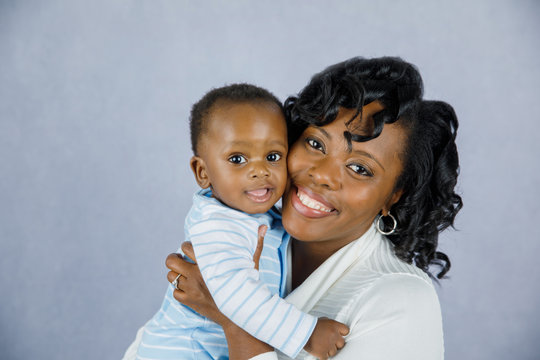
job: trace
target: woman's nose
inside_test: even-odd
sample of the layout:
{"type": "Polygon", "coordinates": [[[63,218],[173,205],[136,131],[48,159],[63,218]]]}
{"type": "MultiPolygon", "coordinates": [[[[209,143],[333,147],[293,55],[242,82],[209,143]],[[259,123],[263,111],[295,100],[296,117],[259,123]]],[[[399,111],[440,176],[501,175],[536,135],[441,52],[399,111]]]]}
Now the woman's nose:
{"type": "Polygon", "coordinates": [[[338,162],[330,158],[326,157],[319,160],[309,169],[308,174],[314,183],[323,187],[333,190],[339,189],[340,185],[339,175],[340,173],[338,162]]]}
{"type": "Polygon", "coordinates": [[[270,176],[270,172],[263,162],[254,162],[251,164],[251,168],[249,173],[249,177],[252,178],[264,178],[270,176]]]}

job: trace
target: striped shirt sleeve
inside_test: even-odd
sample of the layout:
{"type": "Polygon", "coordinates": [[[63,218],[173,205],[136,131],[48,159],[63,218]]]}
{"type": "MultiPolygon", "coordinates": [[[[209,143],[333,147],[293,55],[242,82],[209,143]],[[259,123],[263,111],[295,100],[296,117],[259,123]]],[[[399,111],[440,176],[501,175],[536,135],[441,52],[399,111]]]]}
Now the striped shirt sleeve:
{"type": "Polygon", "coordinates": [[[190,223],[188,234],[193,246],[198,264],[205,282],[219,309],[230,319],[253,336],[279,350],[288,356],[294,358],[302,349],[311,335],[318,319],[313,316],[302,312],[272,292],[259,278],[259,272],[255,270],[252,258],[256,245],[258,225],[253,221],[253,230],[238,224],[238,219],[207,219],[190,223]]]}

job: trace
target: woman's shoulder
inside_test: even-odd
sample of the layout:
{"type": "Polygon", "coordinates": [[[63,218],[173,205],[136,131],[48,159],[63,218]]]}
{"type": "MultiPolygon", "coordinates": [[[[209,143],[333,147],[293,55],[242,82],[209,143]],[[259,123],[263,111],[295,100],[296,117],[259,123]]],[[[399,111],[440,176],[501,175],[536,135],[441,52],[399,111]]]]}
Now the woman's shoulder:
{"type": "MultiPolygon", "coordinates": [[[[352,302],[360,304],[370,303],[372,306],[360,306],[361,309],[371,308],[371,311],[375,308],[397,311],[401,310],[407,314],[414,317],[419,313],[440,313],[439,300],[431,279],[428,274],[413,264],[409,264],[398,258],[393,251],[393,245],[385,237],[369,256],[352,268],[346,276],[350,287],[362,287],[361,291],[354,289],[355,298],[352,302]]],[[[353,309],[358,306],[351,304],[353,309]]]]}
{"type": "Polygon", "coordinates": [[[409,277],[412,282],[414,278],[431,286],[433,285],[428,274],[418,267],[411,263],[408,263],[397,257],[395,253],[393,244],[385,237],[381,237],[381,240],[371,254],[363,261],[361,265],[380,275],[380,281],[393,278],[391,275],[402,277],[409,277]]]}
{"type": "Polygon", "coordinates": [[[431,281],[415,275],[406,273],[389,273],[381,276],[375,281],[366,293],[366,297],[370,297],[375,301],[388,304],[392,303],[394,307],[400,307],[409,311],[413,311],[417,310],[423,313],[430,306],[433,310],[440,311],[440,307],[437,294],[431,281]]]}
{"type": "Polygon", "coordinates": [[[409,324],[413,322],[419,324],[423,322],[433,324],[437,328],[441,322],[440,303],[431,279],[425,272],[414,265],[406,263],[397,257],[394,253],[392,244],[387,239],[380,245],[366,261],[359,265],[352,273],[365,274],[371,274],[371,281],[353,302],[356,304],[351,304],[351,310],[356,313],[357,319],[376,318],[396,318],[396,324],[400,323],[409,324]]]}
{"type": "MultiPolygon", "coordinates": [[[[380,307],[384,308],[390,305],[392,309],[402,308],[410,313],[417,310],[423,312],[428,307],[440,312],[440,307],[437,294],[429,276],[419,269],[417,270],[413,265],[407,266],[401,264],[400,268],[393,268],[387,265],[384,271],[367,267],[361,266],[351,270],[344,280],[344,285],[348,287],[351,295],[349,298],[352,303],[365,304],[370,303],[374,307],[380,307]]],[[[353,309],[358,306],[351,304],[353,309]]]]}
{"type": "Polygon", "coordinates": [[[350,333],[347,338],[347,347],[336,358],[350,359],[354,358],[417,359],[442,359],[444,350],[443,339],[442,318],[438,298],[433,285],[422,278],[411,273],[401,272],[372,273],[372,281],[361,291],[356,293],[354,297],[337,314],[336,320],[344,322],[350,326],[350,333]]]}

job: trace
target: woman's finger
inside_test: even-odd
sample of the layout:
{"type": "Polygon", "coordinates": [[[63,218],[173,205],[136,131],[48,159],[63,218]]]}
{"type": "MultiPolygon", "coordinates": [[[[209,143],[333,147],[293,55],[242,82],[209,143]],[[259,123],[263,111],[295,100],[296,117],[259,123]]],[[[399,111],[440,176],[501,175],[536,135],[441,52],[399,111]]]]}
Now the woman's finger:
{"type": "Polygon", "coordinates": [[[259,262],[261,254],[263,249],[264,243],[264,237],[267,231],[268,227],[265,225],[260,225],[258,229],[258,237],[257,246],[254,253],[253,258],[253,260],[255,264],[255,269],[259,271],[259,262]]]}
{"type": "Polygon", "coordinates": [[[167,275],[167,280],[172,284],[176,279],[176,289],[183,290],[183,288],[181,288],[181,281],[183,284],[183,282],[188,279],[184,276],[173,271],[169,271],[167,275]]]}
{"type": "Polygon", "coordinates": [[[187,278],[183,276],[172,271],[169,271],[167,275],[167,279],[176,290],[185,291],[183,282],[188,279],[187,278]]]}
{"type": "Polygon", "coordinates": [[[173,295],[174,298],[181,303],[185,305],[186,305],[187,295],[182,291],[178,290],[174,290],[173,295]]]}
{"type": "Polygon", "coordinates": [[[166,264],[166,267],[173,271],[177,273],[182,273],[181,269],[184,261],[181,254],[173,253],[167,256],[165,264],[166,264]]]}
{"type": "Polygon", "coordinates": [[[169,271],[167,274],[167,280],[170,282],[168,283],[172,283],[174,280],[179,274],[173,271],[169,271]]]}
{"type": "Polygon", "coordinates": [[[166,262],[166,266],[173,272],[177,274],[182,274],[183,278],[189,278],[195,275],[200,275],[197,265],[187,261],[183,259],[181,254],[170,254],[167,258],[166,262]]]}
{"type": "Polygon", "coordinates": [[[196,263],[196,260],[193,248],[192,243],[188,241],[186,241],[182,243],[181,247],[182,251],[189,259],[195,263],[196,263]]]}

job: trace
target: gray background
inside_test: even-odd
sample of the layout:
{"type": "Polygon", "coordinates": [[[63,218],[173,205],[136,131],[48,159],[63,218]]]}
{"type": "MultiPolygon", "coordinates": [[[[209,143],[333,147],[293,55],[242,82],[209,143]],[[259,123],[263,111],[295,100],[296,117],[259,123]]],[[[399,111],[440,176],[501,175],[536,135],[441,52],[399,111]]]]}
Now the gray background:
{"type": "Polygon", "coordinates": [[[446,359],[539,359],[540,277],[537,261],[540,250],[539,214],[540,154],[538,107],[540,93],[539,34],[540,6],[538,1],[109,1],[4,1],[0,2],[0,358],[5,359],[119,359],[138,328],[157,310],[166,286],[164,257],[177,248],[183,236],[183,222],[195,184],[187,164],[190,154],[187,120],[190,105],[211,87],[239,81],[252,82],[273,90],[281,99],[302,89],[312,74],[333,63],[354,56],[398,55],[420,67],[425,81],[427,98],[442,99],[454,105],[461,122],[458,141],[461,155],[460,191],[466,204],[457,221],[458,231],[447,231],[440,243],[454,263],[449,278],[438,288],[444,318],[446,359]]]}

